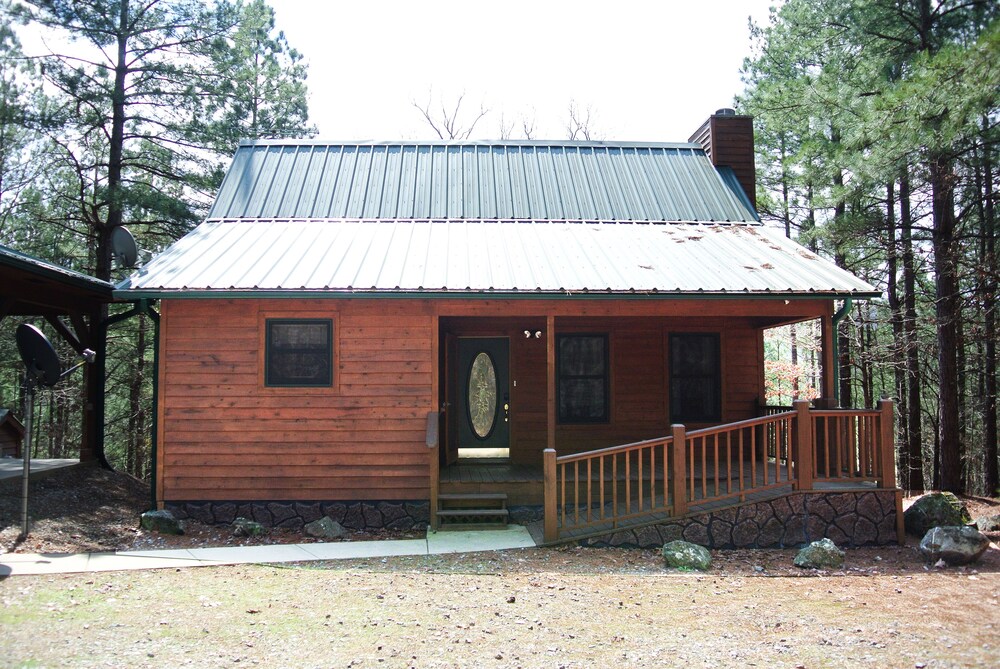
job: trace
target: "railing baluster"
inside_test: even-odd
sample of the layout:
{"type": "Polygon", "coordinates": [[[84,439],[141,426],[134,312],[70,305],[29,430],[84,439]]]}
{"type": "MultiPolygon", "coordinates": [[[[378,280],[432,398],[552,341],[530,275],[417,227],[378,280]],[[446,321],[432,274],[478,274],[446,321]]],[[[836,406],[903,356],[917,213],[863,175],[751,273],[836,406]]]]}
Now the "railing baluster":
{"type": "Polygon", "coordinates": [[[741,493],[745,490],[744,455],[744,436],[745,430],[741,428],[738,433],[738,458],[737,462],[739,481],[739,489],[741,493]]]}
{"type": "Polygon", "coordinates": [[[644,508],[644,470],[643,449],[640,448],[637,452],[638,459],[637,468],[637,480],[638,506],[637,511],[641,512],[644,508]]]}
{"type": "Polygon", "coordinates": [[[619,514],[618,489],[618,478],[617,474],[618,468],[618,454],[614,454],[612,457],[612,516],[613,523],[619,514]]]}
{"type": "Polygon", "coordinates": [[[591,521],[591,511],[593,499],[592,494],[592,459],[589,457],[586,461],[587,466],[586,499],[586,519],[589,524],[591,521]]]}
{"type": "Polygon", "coordinates": [[[632,506],[631,483],[631,460],[630,453],[626,452],[624,456],[625,474],[624,478],[625,492],[625,513],[627,514],[631,512],[632,506]]]}
{"type": "Polygon", "coordinates": [[[579,487],[579,459],[574,462],[574,483],[573,487],[574,491],[574,512],[575,522],[578,526],[580,524],[579,487]]]}
{"type": "Polygon", "coordinates": [[[605,472],[604,463],[605,459],[602,455],[599,459],[599,474],[600,478],[599,487],[599,494],[600,512],[599,517],[602,522],[605,518],[605,472]]]}

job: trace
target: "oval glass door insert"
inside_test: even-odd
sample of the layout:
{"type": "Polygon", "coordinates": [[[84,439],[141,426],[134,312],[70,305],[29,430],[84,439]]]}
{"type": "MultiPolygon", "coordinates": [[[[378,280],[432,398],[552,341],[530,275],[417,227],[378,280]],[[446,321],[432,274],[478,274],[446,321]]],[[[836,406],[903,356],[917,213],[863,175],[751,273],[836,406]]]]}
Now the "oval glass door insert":
{"type": "Polygon", "coordinates": [[[478,438],[483,439],[487,438],[492,431],[495,423],[498,392],[495,365],[487,352],[480,352],[475,357],[470,368],[467,401],[471,426],[473,431],[478,438]]]}

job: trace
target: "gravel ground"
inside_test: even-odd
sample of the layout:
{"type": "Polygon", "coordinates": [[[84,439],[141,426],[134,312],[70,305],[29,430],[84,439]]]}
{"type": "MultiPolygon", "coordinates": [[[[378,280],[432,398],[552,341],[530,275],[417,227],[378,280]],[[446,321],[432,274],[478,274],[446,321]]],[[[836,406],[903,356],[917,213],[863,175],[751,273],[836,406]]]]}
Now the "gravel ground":
{"type": "MultiPolygon", "coordinates": [[[[713,567],[704,575],[666,571],[656,550],[590,549],[573,546],[489,553],[375,559],[290,566],[250,566],[10,578],[0,581],[0,667],[234,667],[588,667],[592,666],[995,667],[1000,649],[1000,550],[995,545],[972,567],[936,569],[925,563],[912,540],[908,545],[848,549],[845,568],[834,572],[801,571],[791,565],[794,549],[712,551],[713,567]]],[[[0,483],[0,551],[45,552],[235,544],[226,529],[191,525],[185,537],[158,537],[137,531],[137,515],[148,506],[148,488],[129,477],[84,467],[61,471],[31,484],[32,534],[17,545],[21,484],[0,483]]],[[[973,516],[1000,512],[998,499],[967,498],[973,516]]],[[[259,542],[303,541],[296,533],[271,533],[259,542]]]]}

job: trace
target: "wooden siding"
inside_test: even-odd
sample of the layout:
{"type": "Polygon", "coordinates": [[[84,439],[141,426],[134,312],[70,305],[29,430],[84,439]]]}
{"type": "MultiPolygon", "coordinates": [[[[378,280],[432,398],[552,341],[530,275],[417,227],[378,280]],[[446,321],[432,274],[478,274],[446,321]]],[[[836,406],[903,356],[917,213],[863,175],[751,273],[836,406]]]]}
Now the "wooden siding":
{"type": "Polygon", "coordinates": [[[556,332],[604,332],[609,335],[612,409],[609,422],[598,425],[556,425],[554,442],[561,455],[670,434],[666,337],[672,332],[718,332],[722,340],[723,422],[753,417],[762,391],[763,361],[762,326],[829,315],[832,306],[826,301],[653,300],[643,301],[352,299],[284,300],[213,300],[164,300],[162,307],[157,490],[160,501],[231,500],[359,500],[426,499],[429,493],[428,449],[424,443],[427,411],[437,411],[445,400],[442,375],[444,336],[509,336],[511,375],[511,459],[516,463],[539,465],[547,442],[547,348],[549,318],[556,332]],[[264,324],[267,317],[334,319],[334,379],[330,388],[268,388],[263,385],[264,324]],[[541,339],[523,337],[526,329],[546,332],[541,339]]]}
{"type": "Polygon", "coordinates": [[[370,301],[212,300],[198,301],[166,300],[162,309],[161,456],[162,477],[158,495],[164,500],[275,500],[422,499],[428,495],[428,457],[424,439],[426,413],[436,407],[436,321],[421,303],[370,301]],[[332,388],[273,388],[263,384],[264,323],[267,318],[332,318],[334,323],[334,367],[332,388]]]}

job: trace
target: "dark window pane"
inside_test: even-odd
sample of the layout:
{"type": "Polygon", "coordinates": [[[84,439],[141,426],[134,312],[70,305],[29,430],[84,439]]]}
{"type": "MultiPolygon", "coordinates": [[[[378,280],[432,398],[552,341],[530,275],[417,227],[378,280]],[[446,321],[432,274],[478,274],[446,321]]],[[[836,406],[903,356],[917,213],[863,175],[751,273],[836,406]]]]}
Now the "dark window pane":
{"type": "Polygon", "coordinates": [[[721,420],[721,387],[720,340],[718,334],[674,334],[670,336],[670,405],[671,421],[676,423],[695,422],[711,422],[721,420]]]}
{"type": "Polygon", "coordinates": [[[566,375],[604,375],[605,338],[597,336],[566,336],[561,339],[560,346],[560,373],[566,375]]]}
{"type": "Polygon", "coordinates": [[[328,386],[332,384],[332,323],[328,320],[267,320],[267,340],[265,384],[269,386],[328,386]]]}
{"type": "Polygon", "coordinates": [[[572,423],[602,422],[608,420],[608,384],[607,339],[606,335],[560,335],[557,340],[558,396],[558,411],[560,423],[572,423]]]}

